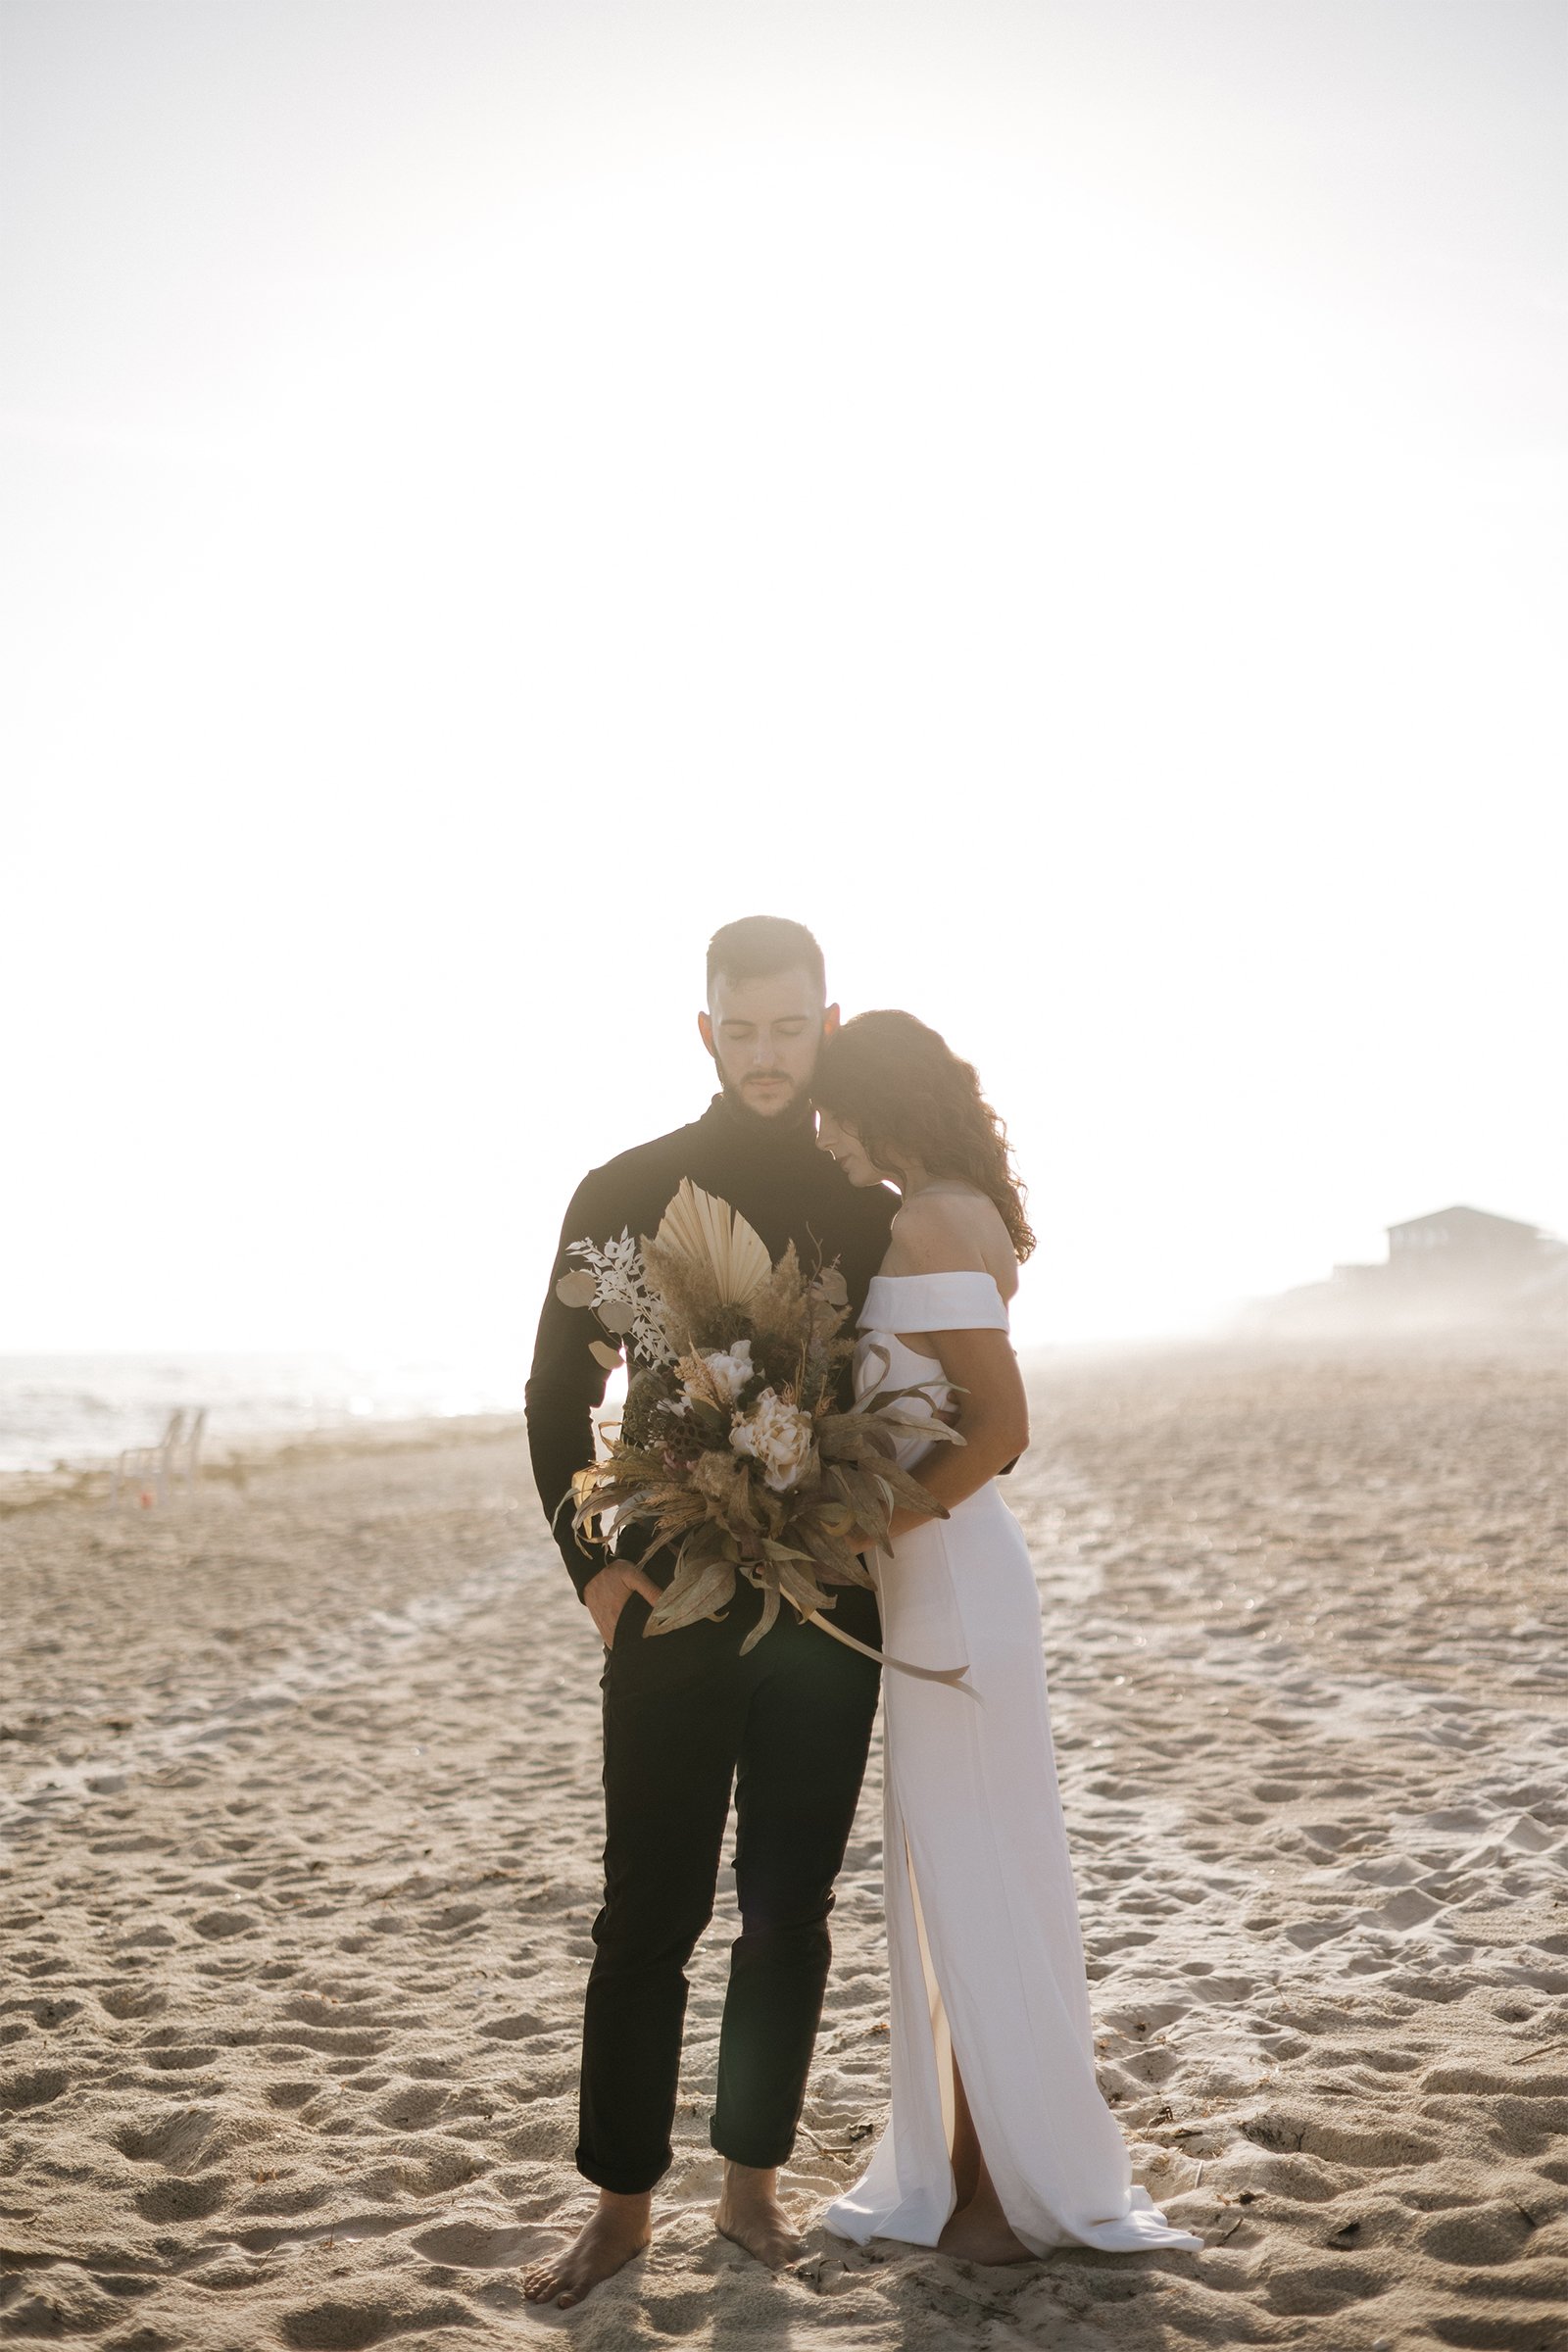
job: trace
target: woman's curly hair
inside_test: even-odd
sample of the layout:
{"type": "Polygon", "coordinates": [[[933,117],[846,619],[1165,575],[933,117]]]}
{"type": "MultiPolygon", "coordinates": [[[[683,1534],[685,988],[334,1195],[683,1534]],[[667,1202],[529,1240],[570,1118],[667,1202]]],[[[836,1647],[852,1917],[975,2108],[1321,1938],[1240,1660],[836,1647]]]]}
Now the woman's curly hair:
{"type": "Polygon", "coordinates": [[[810,1089],[814,1103],[855,1130],[874,1165],[890,1173],[914,1160],[932,1176],[967,1181],[992,1200],[1003,1218],[1019,1260],[1029,1257],[1036,1241],[1025,1214],[1023,1189],[1014,1172],[1004,1123],[982,1095],[976,1069],[956,1055],[938,1033],[906,1011],[874,1010],[858,1015],[823,1042],[810,1089]]]}

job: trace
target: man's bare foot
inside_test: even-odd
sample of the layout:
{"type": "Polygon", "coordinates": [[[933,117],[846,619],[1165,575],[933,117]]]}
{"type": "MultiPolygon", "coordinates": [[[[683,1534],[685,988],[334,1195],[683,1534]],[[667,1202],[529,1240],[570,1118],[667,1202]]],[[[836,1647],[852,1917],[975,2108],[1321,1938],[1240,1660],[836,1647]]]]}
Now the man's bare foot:
{"type": "Polygon", "coordinates": [[[726,2159],[723,2183],[714,2219],[719,2231],[773,2271],[796,2259],[803,2246],[776,2195],[776,2169],[751,2168],[726,2159]]]}
{"type": "Polygon", "coordinates": [[[595,2285],[612,2275],[651,2242],[651,2194],[620,2195],[601,2189],[599,2207],[570,2247],[528,2268],[521,2280],[526,2298],[532,2302],[555,2302],[558,2308],[568,2309],[581,2301],[595,2285]]]}
{"type": "Polygon", "coordinates": [[[938,2239],[938,2250],[956,2259],[994,2265],[1009,2264],[1035,2259],[1010,2229],[999,2205],[989,2198],[981,2198],[954,2213],[938,2239]]]}

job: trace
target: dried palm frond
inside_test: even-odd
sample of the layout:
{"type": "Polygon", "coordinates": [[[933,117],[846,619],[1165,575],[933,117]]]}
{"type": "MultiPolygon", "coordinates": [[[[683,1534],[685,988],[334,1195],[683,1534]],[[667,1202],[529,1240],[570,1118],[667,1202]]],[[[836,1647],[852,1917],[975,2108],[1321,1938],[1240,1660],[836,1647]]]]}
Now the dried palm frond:
{"type": "Polygon", "coordinates": [[[772,1273],[772,1260],[759,1234],[729,1204],[699,1189],[686,1177],[665,1211],[653,1245],[662,1253],[678,1252],[711,1269],[721,1303],[743,1307],[772,1273]]]}

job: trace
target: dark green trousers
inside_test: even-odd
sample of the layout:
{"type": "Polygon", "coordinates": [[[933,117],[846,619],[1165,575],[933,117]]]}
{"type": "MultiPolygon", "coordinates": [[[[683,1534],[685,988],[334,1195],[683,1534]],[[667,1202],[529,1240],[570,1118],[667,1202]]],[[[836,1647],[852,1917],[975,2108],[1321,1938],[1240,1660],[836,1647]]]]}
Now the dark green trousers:
{"type": "MultiPolygon", "coordinates": [[[[577,2167],[594,2183],[624,2194],[651,2189],[669,2165],[690,1953],[710,1918],[733,1790],[737,1828],[735,1861],[741,1931],[732,1947],[710,2140],[722,2155],[751,2166],[775,2167],[789,2156],[798,2127],[831,1956],[827,1920],[860,1788],[878,1694],[879,1669],[785,1609],[749,1658],[737,1652],[761,1604],[743,1584],[724,1620],[644,1639],[649,1604],[633,1595],[620,1618],[604,1673],[605,1902],[592,1931],[596,1947],[585,2006],[577,2167]]],[[[842,1590],[833,1615],[846,1630],[874,1644],[879,1639],[873,1594],[842,1590]]]]}

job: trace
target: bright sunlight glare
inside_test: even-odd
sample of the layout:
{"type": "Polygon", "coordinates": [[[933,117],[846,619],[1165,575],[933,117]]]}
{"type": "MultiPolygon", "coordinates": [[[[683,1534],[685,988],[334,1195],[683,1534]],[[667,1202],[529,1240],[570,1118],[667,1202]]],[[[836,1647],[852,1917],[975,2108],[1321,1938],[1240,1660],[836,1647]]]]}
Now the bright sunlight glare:
{"type": "Polygon", "coordinates": [[[1012,1131],[1042,1241],[1017,1318],[1025,1342],[1168,1331],[1378,1248],[1381,1225],[1455,1200],[1564,1227],[1568,1178],[1549,1009],[1560,987],[1562,450],[1536,383],[1563,333],[1519,181],[1549,172],[1525,11],[1381,12],[1150,8],[743,12],[402,7],[187,5],[13,10],[5,435],[18,682],[9,718],[3,965],[12,1094],[29,1141],[6,1155],[9,1347],[431,1348],[523,1365],[561,1209],[585,1167],[697,1113],[711,1090],[694,1023],[707,935],[738,913],[786,912],[817,929],[844,1007],[906,1004],[974,1059],[1012,1131]],[[1511,299],[1512,374],[1472,330],[1511,299]]]}

